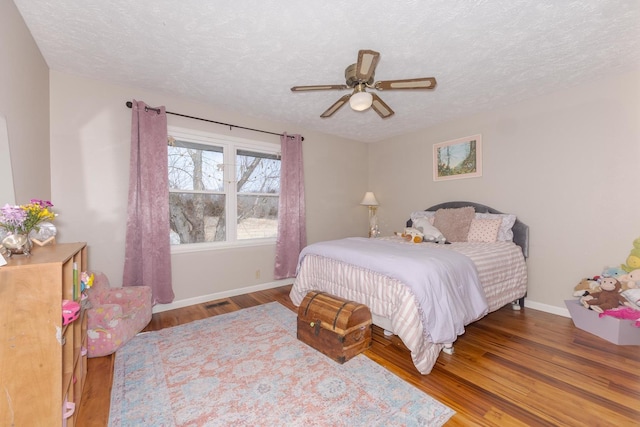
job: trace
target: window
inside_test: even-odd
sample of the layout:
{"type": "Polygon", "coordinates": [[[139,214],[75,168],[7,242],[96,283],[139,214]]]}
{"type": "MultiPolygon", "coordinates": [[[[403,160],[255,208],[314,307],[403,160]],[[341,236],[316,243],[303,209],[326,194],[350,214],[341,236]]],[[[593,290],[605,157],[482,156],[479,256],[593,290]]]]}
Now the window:
{"type": "Polygon", "coordinates": [[[279,145],[270,144],[184,130],[169,127],[169,133],[175,141],[168,148],[170,224],[170,240],[172,245],[249,241],[259,239],[275,239],[277,232],[277,225],[280,184],[280,166],[279,145]]]}

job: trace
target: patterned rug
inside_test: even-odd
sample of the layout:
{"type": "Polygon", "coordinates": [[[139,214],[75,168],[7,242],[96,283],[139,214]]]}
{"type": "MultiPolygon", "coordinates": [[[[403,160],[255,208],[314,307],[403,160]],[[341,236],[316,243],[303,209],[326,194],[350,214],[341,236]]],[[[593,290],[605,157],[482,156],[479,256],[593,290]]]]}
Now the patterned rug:
{"type": "Polygon", "coordinates": [[[454,414],[452,410],[361,354],[341,365],[296,339],[296,315],[277,301],[137,336],[116,353],[109,423],[110,427],[127,426],[382,426],[441,426],[454,414]]]}

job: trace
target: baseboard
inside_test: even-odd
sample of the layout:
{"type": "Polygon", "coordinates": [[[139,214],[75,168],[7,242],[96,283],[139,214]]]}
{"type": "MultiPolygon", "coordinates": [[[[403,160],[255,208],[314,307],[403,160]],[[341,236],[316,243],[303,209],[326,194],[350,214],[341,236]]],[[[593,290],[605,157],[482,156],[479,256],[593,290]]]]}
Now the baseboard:
{"type": "Polygon", "coordinates": [[[571,317],[567,308],[563,308],[533,301],[525,298],[525,307],[553,314],[559,315],[565,317],[571,317]]]}
{"type": "Polygon", "coordinates": [[[211,301],[235,296],[263,290],[269,289],[289,284],[292,282],[292,279],[284,279],[286,280],[275,281],[226,291],[180,300],[167,304],[158,304],[153,307],[152,312],[156,313],[203,303],[211,301]]]}
{"type": "MultiPolygon", "coordinates": [[[[153,307],[153,313],[157,313],[161,312],[216,300],[268,289],[285,285],[291,283],[291,279],[276,281],[215,293],[177,301],[167,304],[158,304],[153,307]]],[[[571,317],[569,313],[568,309],[541,303],[525,298],[525,307],[565,317],[571,317]]]]}

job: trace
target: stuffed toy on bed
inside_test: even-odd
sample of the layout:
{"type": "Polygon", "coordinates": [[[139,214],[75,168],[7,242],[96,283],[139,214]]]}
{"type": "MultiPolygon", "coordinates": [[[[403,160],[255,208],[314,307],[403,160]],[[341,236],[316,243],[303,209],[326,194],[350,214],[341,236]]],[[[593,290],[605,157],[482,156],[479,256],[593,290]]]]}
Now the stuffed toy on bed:
{"type": "Polygon", "coordinates": [[[444,243],[446,240],[443,234],[434,226],[430,222],[429,218],[425,217],[426,218],[418,218],[413,221],[413,227],[417,230],[422,233],[423,240],[430,242],[444,243]]]}
{"type": "Polygon", "coordinates": [[[422,232],[415,228],[406,228],[404,232],[400,235],[406,240],[415,243],[419,243],[423,242],[424,236],[422,232]]]}

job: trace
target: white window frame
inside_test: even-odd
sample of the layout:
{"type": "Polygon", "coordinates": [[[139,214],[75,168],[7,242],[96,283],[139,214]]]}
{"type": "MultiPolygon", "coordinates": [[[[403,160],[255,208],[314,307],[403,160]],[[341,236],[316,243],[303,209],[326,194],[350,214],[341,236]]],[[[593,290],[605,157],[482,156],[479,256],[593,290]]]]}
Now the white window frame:
{"type": "Polygon", "coordinates": [[[272,245],[276,243],[276,237],[237,240],[237,182],[235,163],[237,149],[260,152],[281,156],[281,148],[279,143],[270,143],[262,141],[235,137],[208,132],[173,126],[167,126],[168,135],[178,140],[200,144],[222,147],[224,163],[223,175],[225,200],[226,238],[225,242],[211,242],[189,243],[177,245],[170,245],[171,253],[182,253],[217,250],[230,248],[272,245]]]}

